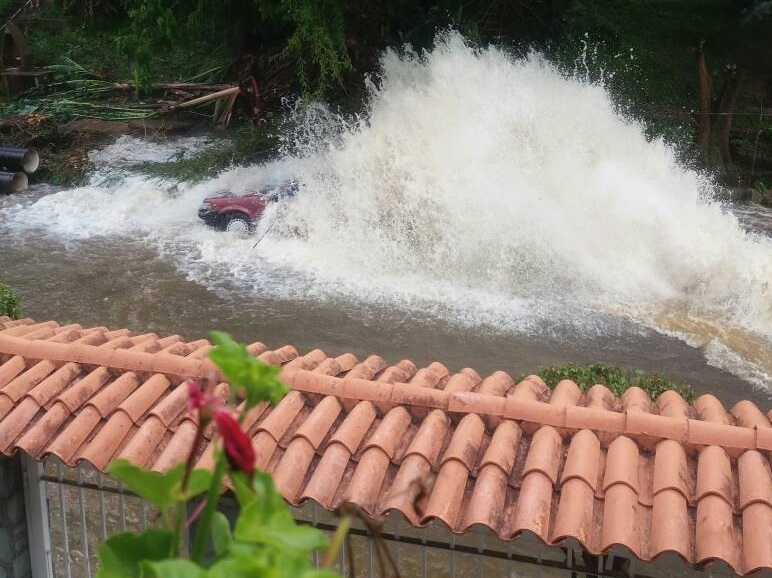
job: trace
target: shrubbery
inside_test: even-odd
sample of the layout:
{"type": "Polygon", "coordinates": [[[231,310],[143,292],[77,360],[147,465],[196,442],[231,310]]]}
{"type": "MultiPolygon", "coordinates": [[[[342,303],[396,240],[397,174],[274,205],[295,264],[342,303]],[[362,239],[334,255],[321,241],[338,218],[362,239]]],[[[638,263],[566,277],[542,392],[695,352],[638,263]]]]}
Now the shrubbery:
{"type": "Polygon", "coordinates": [[[21,299],[17,294],[12,291],[10,287],[4,284],[0,283],[0,316],[7,316],[13,319],[19,318],[21,314],[21,299]]]}
{"type": "Polygon", "coordinates": [[[640,371],[630,372],[609,364],[596,363],[588,365],[568,364],[560,366],[543,367],[538,369],[536,374],[543,379],[550,388],[554,388],[561,380],[568,379],[574,382],[584,391],[597,384],[602,384],[609,388],[615,395],[620,396],[630,387],[637,386],[643,389],[654,399],[667,390],[675,390],[688,402],[693,401],[694,395],[693,388],[689,385],[675,383],[660,374],[648,374],[640,371]]]}

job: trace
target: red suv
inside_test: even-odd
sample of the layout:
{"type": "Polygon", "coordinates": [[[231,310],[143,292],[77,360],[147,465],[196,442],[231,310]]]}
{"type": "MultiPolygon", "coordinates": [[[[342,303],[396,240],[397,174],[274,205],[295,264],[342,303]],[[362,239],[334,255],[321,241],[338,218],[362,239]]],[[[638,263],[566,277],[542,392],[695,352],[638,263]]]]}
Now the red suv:
{"type": "Polygon", "coordinates": [[[218,229],[236,233],[245,234],[254,232],[257,223],[268,203],[295,196],[299,186],[296,181],[291,181],[278,186],[265,188],[257,192],[249,192],[239,196],[227,193],[205,198],[198,212],[198,216],[208,225],[218,229]]]}

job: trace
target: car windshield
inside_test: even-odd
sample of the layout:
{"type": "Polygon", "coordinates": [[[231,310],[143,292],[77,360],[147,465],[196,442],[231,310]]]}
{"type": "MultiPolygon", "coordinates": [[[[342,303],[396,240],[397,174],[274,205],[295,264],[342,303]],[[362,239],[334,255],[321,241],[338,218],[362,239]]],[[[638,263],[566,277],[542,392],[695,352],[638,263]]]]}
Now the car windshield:
{"type": "Polygon", "coordinates": [[[278,185],[266,188],[263,193],[269,201],[277,201],[281,199],[290,198],[294,197],[297,193],[299,189],[299,182],[295,180],[289,180],[278,185]]]}

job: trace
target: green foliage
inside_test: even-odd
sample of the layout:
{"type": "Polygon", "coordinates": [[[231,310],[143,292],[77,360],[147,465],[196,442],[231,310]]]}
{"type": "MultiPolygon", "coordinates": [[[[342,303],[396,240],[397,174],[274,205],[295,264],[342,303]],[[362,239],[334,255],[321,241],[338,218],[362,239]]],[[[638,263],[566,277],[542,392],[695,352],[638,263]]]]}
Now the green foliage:
{"type": "Polygon", "coordinates": [[[270,366],[258,360],[250,354],[244,346],[235,342],[226,333],[214,331],[209,335],[216,346],[207,355],[219,368],[226,380],[233,386],[232,395],[239,391],[244,391],[247,411],[262,401],[269,401],[276,404],[287,392],[287,388],[277,379],[280,369],[270,366]]]}
{"type": "Polygon", "coordinates": [[[124,483],[131,490],[160,509],[164,517],[168,516],[168,509],[178,503],[189,500],[207,490],[211,484],[212,473],[204,469],[191,472],[185,488],[181,487],[185,471],[185,465],[181,464],[165,473],[147,471],[136,467],[126,460],[117,460],[109,465],[107,472],[124,483]]]}
{"type": "Polygon", "coordinates": [[[17,294],[13,292],[9,286],[2,283],[0,283],[0,316],[6,316],[15,319],[19,318],[21,315],[21,299],[17,294]]]}
{"type": "MultiPolygon", "coordinates": [[[[315,90],[316,96],[321,96],[333,81],[339,83],[343,81],[343,73],[351,68],[351,61],[345,46],[344,3],[340,0],[280,0],[280,8],[286,12],[295,27],[284,50],[284,55],[295,54],[299,56],[298,74],[301,85],[308,92],[312,88],[307,67],[309,62],[317,69],[318,73],[315,90]]],[[[263,2],[277,4],[277,0],[260,0],[263,2]]]]}
{"type": "Polygon", "coordinates": [[[576,383],[583,392],[597,384],[602,384],[609,388],[614,394],[618,396],[631,387],[637,386],[643,389],[654,399],[666,390],[675,390],[685,399],[690,402],[694,399],[694,393],[691,386],[672,382],[660,374],[647,374],[641,371],[629,372],[610,364],[597,363],[588,365],[568,364],[560,366],[541,367],[535,373],[544,380],[550,388],[554,388],[561,380],[567,379],[576,383]]]}
{"type": "Polygon", "coordinates": [[[234,539],[247,543],[264,544],[284,551],[286,555],[305,555],[306,552],[321,549],[329,545],[326,536],[314,528],[297,524],[290,513],[283,504],[283,499],[276,489],[269,474],[262,472],[256,472],[253,487],[257,498],[242,509],[233,533],[234,539]]]}
{"type": "MultiPolygon", "coordinates": [[[[230,578],[262,576],[285,576],[315,578],[333,578],[338,576],[327,569],[315,570],[311,563],[311,553],[328,547],[328,539],[320,530],[296,523],[269,475],[256,470],[250,474],[230,469],[221,449],[215,450],[215,473],[191,469],[204,438],[203,431],[213,414],[216,421],[233,410],[211,394],[210,384],[202,391],[198,385],[191,386],[191,403],[195,402],[199,412],[198,432],[187,463],[162,474],[146,471],[122,460],[114,463],[107,470],[141,497],[162,509],[165,528],[119,534],[106,540],[99,548],[99,578],[230,578]],[[179,557],[179,547],[188,501],[206,491],[204,506],[196,525],[191,557],[179,557]],[[216,511],[225,475],[229,476],[241,508],[233,530],[226,516],[216,511]],[[206,544],[211,541],[214,547],[213,559],[205,561],[203,556],[206,544]],[[177,512],[173,519],[167,513],[172,507],[177,512]]],[[[247,400],[240,408],[241,417],[255,404],[264,401],[277,402],[287,389],[276,380],[277,371],[252,357],[243,345],[236,343],[226,333],[213,332],[211,336],[216,345],[208,354],[235,390],[242,391],[247,400]]],[[[228,434],[249,441],[244,432],[239,430],[228,434]]]]}
{"type": "Polygon", "coordinates": [[[173,10],[162,0],[129,0],[126,7],[130,25],[126,33],[116,36],[115,41],[116,48],[120,54],[128,58],[133,65],[132,78],[134,85],[140,90],[150,90],[154,77],[152,67],[153,55],[156,50],[168,49],[174,41],[174,34],[177,24],[173,10]]]}
{"type": "Polygon", "coordinates": [[[164,560],[169,557],[174,541],[174,535],[171,531],[163,529],[149,529],[141,533],[126,532],[115,535],[107,539],[100,545],[98,554],[100,566],[94,578],[139,578],[143,576],[142,567],[143,562],[164,560]]]}

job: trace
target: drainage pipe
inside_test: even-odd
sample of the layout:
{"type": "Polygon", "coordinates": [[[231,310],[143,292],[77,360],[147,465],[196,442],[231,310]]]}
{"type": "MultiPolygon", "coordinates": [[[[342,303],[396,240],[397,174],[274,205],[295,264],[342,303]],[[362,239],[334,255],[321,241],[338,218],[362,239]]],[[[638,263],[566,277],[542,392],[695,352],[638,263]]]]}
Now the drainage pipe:
{"type": "Polygon", "coordinates": [[[34,149],[19,148],[6,146],[0,146],[0,166],[8,170],[22,170],[29,174],[35,173],[39,165],[39,153],[34,149]]]}
{"type": "Polygon", "coordinates": [[[26,190],[28,183],[27,175],[23,172],[19,171],[20,172],[0,172],[0,193],[14,193],[26,190]]]}

